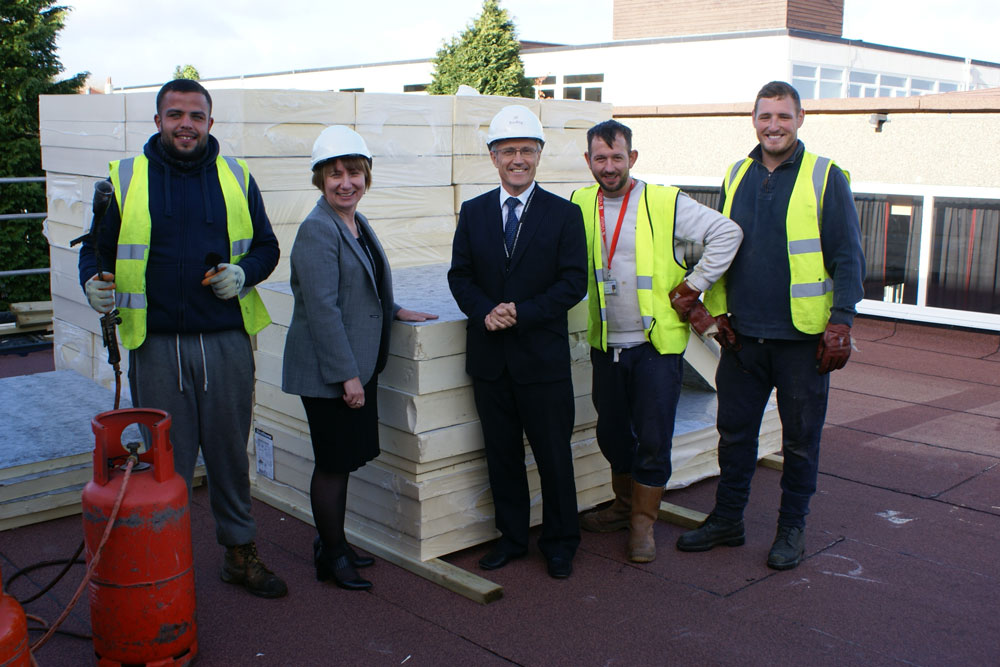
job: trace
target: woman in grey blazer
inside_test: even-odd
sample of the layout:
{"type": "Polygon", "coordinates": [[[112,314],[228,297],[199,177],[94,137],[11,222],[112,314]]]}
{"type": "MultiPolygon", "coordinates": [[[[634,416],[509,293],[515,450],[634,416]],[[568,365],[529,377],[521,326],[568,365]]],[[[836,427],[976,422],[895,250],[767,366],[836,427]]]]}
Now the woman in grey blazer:
{"type": "Polygon", "coordinates": [[[318,580],[332,580],[343,589],[367,590],[372,584],[359,576],[355,568],[374,564],[374,559],[358,556],[346,541],[344,526],[349,475],[379,454],[377,419],[377,377],[387,361],[391,320],[396,319],[419,322],[438,316],[404,309],[394,304],[390,268],[382,248],[366,218],[356,211],[359,202],[371,184],[371,154],[361,136],[345,126],[327,127],[316,140],[312,153],[313,183],[323,194],[300,226],[292,249],[290,281],[295,307],[285,343],[282,390],[301,397],[309,421],[315,464],[310,487],[311,506],[318,534],[313,547],[318,580]]]}

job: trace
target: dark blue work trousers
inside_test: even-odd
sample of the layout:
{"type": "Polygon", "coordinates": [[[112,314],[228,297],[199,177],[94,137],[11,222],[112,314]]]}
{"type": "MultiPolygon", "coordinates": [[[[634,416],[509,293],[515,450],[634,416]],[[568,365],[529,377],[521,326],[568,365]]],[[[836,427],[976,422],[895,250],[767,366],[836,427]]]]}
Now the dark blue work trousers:
{"type": "Polygon", "coordinates": [[[778,525],[804,527],[810,499],[816,490],[820,441],[825,418],[829,388],[829,374],[820,375],[817,371],[816,341],[766,340],[738,336],[743,348],[738,352],[724,350],[716,374],[718,401],[717,425],[720,437],[718,456],[721,474],[716,496],[715,514],[727,519],[739,520],[748,501],[752,476],[757,466],[758,438],[763,414],[772,389],[776,387],[778,410],[782,426],[782,451],[784,459],[781,487],[782,491],[778,525]]]}
{"type": "Polygon", "coordinates": [[[659,354],[650,343],[620,350],[618,361],[614,361],[614,350],[606,352],[591,347],[592,372],[592,401],[598,413],[597,438],[602,453],[609,462],[613,473],[631,474],[635,481],[648,486],[665,486],[671,474],[671,449],[675,416],[680,394],[684,360],[680,354],[659,354]]]}

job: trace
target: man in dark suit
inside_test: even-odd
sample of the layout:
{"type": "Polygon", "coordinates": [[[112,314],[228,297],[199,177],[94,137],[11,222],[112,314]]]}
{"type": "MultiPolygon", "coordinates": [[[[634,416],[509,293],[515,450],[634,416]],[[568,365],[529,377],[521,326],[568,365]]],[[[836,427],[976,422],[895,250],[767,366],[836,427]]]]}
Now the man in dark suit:
{"type": "Polygon", "coordinates": [[[501,110],[492,120],[487,139],[492,162],[498,169],[502,187],[463,203],[454,240],[449,282],[455,300],[467,317],[467,371],[472,378],[475,399],[483,431],[499,541],[478,564],[485,570],[497,569],[526,554],[528,546],[530,501],[522,436],[527,435],[541,479],[544,529],[537,545],[547,560],[549,575],[558,578],[569,577],[580,536],[570,440],[575,416],[566,312],[583,298],[587,289],[585,237],[580,208],[538,186],[533,180],[545,141],[540,122],[528,108],[515,104],[501,110]]]}

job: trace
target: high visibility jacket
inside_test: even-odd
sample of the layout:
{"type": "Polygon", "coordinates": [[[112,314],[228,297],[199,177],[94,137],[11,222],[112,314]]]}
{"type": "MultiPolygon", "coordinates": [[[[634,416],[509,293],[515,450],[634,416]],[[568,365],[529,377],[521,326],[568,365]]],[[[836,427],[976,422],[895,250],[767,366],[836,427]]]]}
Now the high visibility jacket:
{"type": "MultiPolygon", "coordinates": [[[[687,270],[675,258],[673,241],[676,202],[680,189],[673,187],[646,184],[643,190],[642,199],[639,203],[635,234],[636,280],[638,303],[645,335],[660,354],[679,354],[684,352],[690,335],[687,323],[681,321],[675,310],[670,305],[669,292],[683,280],[687,270]]],[[[599,186],[594,185],[574,192],[570,200],[580,206],[585,224],[588,253],[588,340],[592,347],[607,351],[607,325],[605,285],[605,270],[603,266],[603,240],[600,232],[597,196],[599,186]]]]}
{"type": "MultiPolygon", "coordinates": [[[[822,222],[822,204],[833,160],[810,153],[804,152],[790,197],[785,221],[788,257],[791,277],[789,295],[792,322],[796,329],[807,334],[823,333],[829,320],[833,299],[833,281],[826,269],[823,259],[820,234],[822,222]]],[[[730,166],[723,184],[725,200],[722,214],[730,218],[736,191],[754,160],[747,158],[730,166]]],[[[728,312],[725,289],[726,276],[722,277],[705,295],[704,302],[712,316],[728,312]]]]}
{"type": "MultiPolygon", "coordinates": [[[[115,190],[121,221],[115,264],[116,304],[122,320],[119,330],[123,345],[128,349],[137,349],[146,338],[147,329],[146,272],[151,234],[151,216],[149,210],[149,159],[141,155],[136,157],[110,162],[110,177],[115,190]]],[[[253,227],[248,205],[249,169],[244,160],[220,157],[215,161],[227,213],[227,227],[230,243],[230,263],[236,263],[249,252],[253,238],[253,227]]],[[[254,335],[268,325],[271,320],[255,288],[247,286],[238,297],[244,326],[248,334],[254,335]]]]}

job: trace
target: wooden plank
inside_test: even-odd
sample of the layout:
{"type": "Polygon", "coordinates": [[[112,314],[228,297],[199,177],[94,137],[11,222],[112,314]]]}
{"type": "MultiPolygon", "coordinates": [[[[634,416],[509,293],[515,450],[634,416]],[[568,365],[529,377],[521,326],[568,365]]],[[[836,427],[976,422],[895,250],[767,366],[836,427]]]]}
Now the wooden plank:
{"type": "MultiPolygon", "coordinates": [[[[377,556],[469,599],[484,605],[500,599],[503,595],[503,587],[437,558],[422,561],[400,553],[349,528],[345,531],[352,543],[377,556]]],[[[295,489],[269,480],[259,478],[251,490],[254,497],[313,526],[312,514],[305,509],[308,505],[308,497],[295,489]]]]}
{"type": "Polygon", "coordinates": [[[52,325],[51,320],[25,326],[21,326],[15,322],[0,324],[0,335],[8,335],[44,331],[48,331],[52,329],[52,325]]]}
{"type": "Polygon", "coordinates": [[[783,456],[779,454],[769,454],[759,459],[759,464],[764,467],[770,468],[779,471],[783,471],[783,456]]]}
{"type": "Polygon", "coordinates": [[[377,556],[462,596],[484,605],[497,601],[503,597],[503,587],[493,582],[437,558],[422,561],[405,556],[378,542],[370,540],[364,536],[348,529],[347,533],[350,537],[352,542],[377,556]]]}
{"type": "Polygon", "coordinates": [[[708,515],[701,512],[663,501],[661,501],[658,514],[658,519],[686,528],[691,529],[698,528],[706,519],[708,515]]]}

